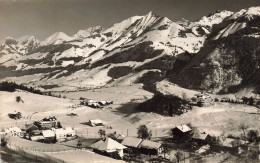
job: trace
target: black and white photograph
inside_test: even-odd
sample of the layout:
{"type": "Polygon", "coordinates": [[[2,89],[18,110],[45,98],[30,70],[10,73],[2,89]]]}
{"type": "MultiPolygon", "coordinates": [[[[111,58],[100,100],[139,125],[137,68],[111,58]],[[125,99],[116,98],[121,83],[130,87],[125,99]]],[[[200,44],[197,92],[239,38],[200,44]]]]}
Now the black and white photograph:
{"type": "Polygon", "coordinates": [[[260,161],[260,0],[0,0],[0,144],[0,163],[151,163],[256,163],[260,161]]]}

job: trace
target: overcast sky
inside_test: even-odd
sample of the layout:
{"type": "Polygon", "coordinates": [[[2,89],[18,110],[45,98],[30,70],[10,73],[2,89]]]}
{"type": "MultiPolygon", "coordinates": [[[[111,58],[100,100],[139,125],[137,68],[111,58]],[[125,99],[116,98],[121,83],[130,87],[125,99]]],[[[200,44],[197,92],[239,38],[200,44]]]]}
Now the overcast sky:
{"type": "Polygon", "coordinates": [[[131,16],[140,15],[144,15],[151,11],[152,11],[158,15],[167,17],[173,21],[181,20],[183,18],[190,20],[195,20],[212,12],[223,9],[233,11],[238,11],[243,8],[260,5],[260,0],[0,0],[0,40],[8,36],[17,38],[23,35],[33,35],[42,40],[44,39],[53,33],[58,31],[62,31],[71,36],[81,29],[85,29],[89,27],[100,25],[103,27],[108,27],[131,16]]]}

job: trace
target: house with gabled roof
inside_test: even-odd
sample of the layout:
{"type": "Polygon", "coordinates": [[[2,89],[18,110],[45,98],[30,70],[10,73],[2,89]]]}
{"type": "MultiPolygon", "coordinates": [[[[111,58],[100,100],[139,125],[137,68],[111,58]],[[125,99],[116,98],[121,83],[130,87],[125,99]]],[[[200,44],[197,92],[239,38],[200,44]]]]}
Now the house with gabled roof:
{"type": "Polygon", "coordinates": [[[44,138],[44,142],[47,143],[52,143],[57,141],[54,139],[56,139],[54,131],[50,130],[44,130],[43,129],[42,134],[44,138]]]}
{"type": "Polygon", "coordinates": [[[90,126],[94,127],[95,126],[104,126],[104,122],[102,120],[98,119],[93,119],[95,120],[89,120],[89,122],[88,122],[90,126]]]}
{"type": "Polygon", "coordinates": [[[178,141],[183,140],[184,140],[184,141],[188,139],[192,131],[192,130],[189,126],[185,125],[182,125],[178,126],[172,129],[172,131],[173,139],[178,141]]]}
{"type": "Polygon", "coordinates": [[[122,144],[126,146],[132,148],[138,148],[140,144],[142,141],[142,139],[133,137],[124,137],[126,138],[122,141],[121,145],[122,144]]]}
{"type": "Polygon", "coordinates": [[[192,139],[193,137],[193,141],[194,139],[197,143],[198,141],[198,144],[203,145],[207,144],[207,143],[211,136],[205,132],[201,132],[195,135],[193,135],[192,139]]]}
{"type": "Polygon", "coordinates": [[[53,127],[52,131],[54,131],[56,138],[56,140],[60,142],[73,139],[75,136],[75,131],[70,127],[66,127],[68,128],[64,128],[54,129],[53,127]]]}
{"type": "Polygon", "coordinates": [[[123,150],[127,148],[127,147],[121,144],[110,138],[105,138],[91,145],[90,147],[93,148],[93,151],[104,155],[110,156],[114,156],[114,157],[118,154],[119,157],[122,158],[123,158],[124,153],[123,150]]]}
{"type": "Polygon", "coordinates": [[[155,155],[161,154],[163,150],[162,144],[160,143],[149,140],[142,139],[133,137],[126,137],[122,142],[122,144],[130,148],[128,149],[132,149],[131,150],[140,152],[144,154],[155,155]]]}
{"type": "Polygon", "coordinates": [[[143,140],[140,144],[139,146],[141,153],[152,155],[158,155],[162,153],[163,149],[162,144],[160,143],[148,140],[143,140]]]}

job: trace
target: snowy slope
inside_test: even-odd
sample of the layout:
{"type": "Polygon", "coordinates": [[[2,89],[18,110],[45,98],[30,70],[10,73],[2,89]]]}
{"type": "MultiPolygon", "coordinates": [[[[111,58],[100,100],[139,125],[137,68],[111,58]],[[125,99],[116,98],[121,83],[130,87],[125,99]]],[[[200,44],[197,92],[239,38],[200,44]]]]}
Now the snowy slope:
{"type": "Polygon", "coordinates": [[[212,27],[214,24],[218,24],[222,22],[223,20],[233,14],[233,12],[225,10],[221,11],[218,11],[209,15],[210,16],[205,16],[200,19],[194,23],[201,25],[208,26],[212,27]]]}
{"type": "MultiPolygon", "coordinates": [[[[74,90],[84,88],[90,88],[118,84],[130,84],[136,81],[145,74],[149,72],[156,72],[163,74],[168,70],[172,69],[175,59],[184,54],[189,57],[185,61],[198,53],[204,45],[208,38],[212,33],[213,27],[218,26],[222,26],[219,30],[215,32],[211,38],[216,39],[229,36],[244,28],[248,27],[248,22],[239,20],[245,16],[254,19],[259,13],[259,7],[252,7],[235,13],[228,11],[219,11],[203,17],[197,21],[191,22],[184,19],[178,22],[174,22],[166,17],[161,17],[151,12],[141,16],[134,16],[113,25],[106,29],[99,26],[86,29],[79,31],[71,37],[62,32],[57,32],[53,34],[40,43],[35,37],[30,36],[26,36],[16,39],[9,38],[1,43],[0,54],[0,66],[13,69],[14,71],[6,74],[4,80],[13,80],[19,83],[27,83],[34,86],[51,85],[58,85],[59,88],[68,88],[74,90]],[[113,78],[111,74],[118,66],[125,70],[124,75],[117,79],[113,78]],[[28,51],[32,44],[33,49],[30,54],[28,51]]],[[[258,37],[260,33],[253,33],[245,37],[258,37]]],[[[53,89],[58,90],[58,88],[53,89]]]]}
{"type": "Polygon", "coordinates": [[[42,42],[41,41],[42,45],[55,44],[60,44],[64,42],[65,41],[69,41],[73,39],[73,37],[71,37],[66,34],[62,32],[57,32],[53,34],[47,38],[43,41],[42,42]]]}

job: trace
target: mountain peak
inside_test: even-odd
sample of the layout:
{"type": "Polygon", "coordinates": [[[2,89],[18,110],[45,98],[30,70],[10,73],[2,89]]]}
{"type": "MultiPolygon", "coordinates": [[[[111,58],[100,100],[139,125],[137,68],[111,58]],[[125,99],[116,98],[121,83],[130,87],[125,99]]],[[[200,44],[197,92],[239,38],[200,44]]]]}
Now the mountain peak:
{"type": "Polygon", "coordinates": [[[105,30],[100,26],[93,26],[95,27],[90,27],[86,29],[82,30],[79,30],[76,34],[75,33],[73,37],[77,38],[81,38],[82,39],[90,36],[94,34],[99,33],[103,30],[105,30]]]}
{"type": "Polygon", "coordinates": [[[63,42],[64,41],[69,41],[73,38],[69,36],[63,32],[56,32],[54,33],[43,41],[42,43],[43,45],[52,44],[59,44],[63,42]]]}
{"type": "Polygon", "coordinates": [[[232,14],[229,19],[235,19],[246,18],[250,20],[251,19],[255,16],[260,16],[260,6],[254,6],[256,7],[251,7],[247,9],[241,9],[241,10],[237,12],[232,14]]]}
{"type": "Polygon", "coordinates": [[[211,13],[207,16],[205,16],[198,20],[196,23],[202,25],[206,25],[211,27],[215,24],[219,24],[220,23],[226,18],[233,14],[233,12],[226,10],[221,10],[223,11],[218,10],[218,11],[211,13]]]}
{"type": "Polygon", "coordinates": [[[144,16],[147,17],[158,17],[158,15],[152,11],[150,11],[144,16]]]}

